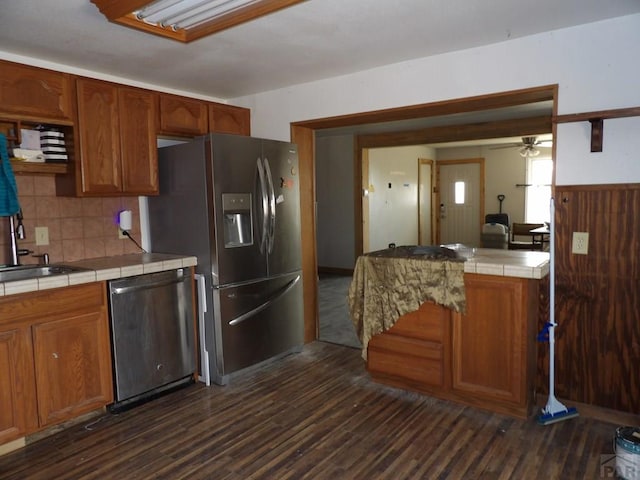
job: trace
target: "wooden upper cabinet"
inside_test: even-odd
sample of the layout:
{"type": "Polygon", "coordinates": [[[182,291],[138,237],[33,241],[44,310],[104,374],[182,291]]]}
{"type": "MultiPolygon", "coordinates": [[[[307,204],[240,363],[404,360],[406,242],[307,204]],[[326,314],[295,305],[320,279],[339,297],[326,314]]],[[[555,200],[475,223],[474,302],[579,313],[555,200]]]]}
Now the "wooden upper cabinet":
{"type": "Polygon", "coordinates": [[[207,103],[201,100],[167,94],[160,94],[159,106],[160,114],[159,134],[172,135],[197,136],[206,134],[208,130],[207,103]]]}
{"type": "Polygon", "coordinates": [[[120,150],[120,133],[119,118],[118,89],[115,85],[101,81],[85,79],[78,79],[77,84],[78,106],[78,122],[80,142],[80,171],[83,193],[107,194],[120,193],[122,189],[122,182],[120,150]]]}
{"type": "Polygon", "coordinates": [[[209,120],[209,132],[236,134],[250,136],[250,110],[245,108],[230,105],[210,103],[208,108],[209,120]]]}
{"type": "Polygon", "coordinates": [[[82,78],[77,81],[78,109],[78,126],[80,141],[80,161],[75,173],[82,178],[77,193],[86,195],[135,194],[155,194],[158,190],[156,132],[157,104],[155,93],[147,90],[120,86],[102,81],[82,78]]]}
{"type": "Polygon", "coordinates": [[[10,62],[0,61],[0,112],[7,114],[14,114],[28,119],[32,118],[42,120],[63,120],[74,121],[74,110],[73,77],[69,74],[10,62]]]}
{"type": "Polygon", "coordinates": [[[157,125],[157,96],[154,92],[133,88],[119,87],[120,134],[122,161],[122,183],[124,192],[144,195],[157,194],[159,186],[158,181],[157,145],[156,137],[157,125]]]}

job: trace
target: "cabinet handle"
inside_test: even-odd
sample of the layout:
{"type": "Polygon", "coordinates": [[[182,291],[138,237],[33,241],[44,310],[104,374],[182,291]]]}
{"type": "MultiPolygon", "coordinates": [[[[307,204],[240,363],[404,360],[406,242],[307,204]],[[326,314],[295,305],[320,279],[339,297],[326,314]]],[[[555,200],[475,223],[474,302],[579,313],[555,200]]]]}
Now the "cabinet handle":
{"type": "Polygon", "coordinates": [[[59,357],[58,353],[54,352],[53,353],[52,355],[54,359],[58,359],[59,357]]]}

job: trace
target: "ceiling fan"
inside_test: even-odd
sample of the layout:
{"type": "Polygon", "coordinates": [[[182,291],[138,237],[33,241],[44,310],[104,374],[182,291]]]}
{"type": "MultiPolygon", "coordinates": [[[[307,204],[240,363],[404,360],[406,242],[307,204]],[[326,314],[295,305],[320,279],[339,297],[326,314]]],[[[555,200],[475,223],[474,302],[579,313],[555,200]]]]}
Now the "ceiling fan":
{"type": "Polygon", "coordinates": [[[553,144],[551,140],[539,140],[534,136],[527,136],[522,138],[522,142],[509,144],[496,147],[493,147],[493,149],[497,149],[519,147],[519,154],[523,157],[531,157],[539,155],[540,151],[537,147],[549,147],[553,144]]]}

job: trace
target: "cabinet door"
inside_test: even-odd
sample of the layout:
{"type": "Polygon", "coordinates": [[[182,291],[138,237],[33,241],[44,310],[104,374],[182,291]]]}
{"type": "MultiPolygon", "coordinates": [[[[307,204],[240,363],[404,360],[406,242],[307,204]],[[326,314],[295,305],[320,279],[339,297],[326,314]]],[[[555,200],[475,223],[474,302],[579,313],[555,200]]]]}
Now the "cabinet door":
{"type": "Polygon", "coordinates": [[[153,92],[139,89],[120,87],[119,94],[120,131],[122,168],[122,181],[124,193],[146,195],[158,193],[158,172],[156,135],[157,103],[157,95],[153,92]]]}
{"type": "Polygon", "coordinates": [[[120,193],[122,189],[121,159],[120,152],[120,135],[118,89],[115,85],[97,80],[83,79],[78,79],[77,84],[78,108],[78,123],[80,142],[80,161],[82,193],[89,194],[107,194],[120,193]]]}
{"type": "Polygon", "coordinates": [[[245,108],[221,104],[209,104],[209,132],[236,134],[250,136],[250,110],[245,108]]]}
{"type": "Polygon", "coordinates": [[[41,427],[57,423],[81,414],[101,407],[113,401],[113,396],[107,311],[103,310],[99,312],[90,312],[32,326],[37,392],[38,415],[41,427]]]}
{"type": "Polygon", "coordinates": [[[73,120],[73,89],[72,76],[68,74],[15,63],[0,61],[0,109],[3,113],[16,114],[27,117],[42,119],[56,119],[73,120]]]}
{"type": "Polygon", "coordinates": [[[33,369],[31,343],[28,327],[0,331],[0,338],[0,399],[0,444],[16,439],[34,430],[37,426],[34,374],[33,369]]]}
{"type": "Polygon", "coordinates": [[[530,375],[531,355],[529,325],[535,313],[531,312],[527,279],[481,275],[465,274],[466,314],[453,313],[453,360],[453,388],[459,391],[473,393],[474,397],[500,401],[521,405],[525,403],[530,375]]]}
{"type": "Polygon", "coordinates": [[[206,134],[208,129],[207,106],[206,102],[194,99],[172,95],[160,94],[160,134],[177,135],[197,136],[206,134]]]}

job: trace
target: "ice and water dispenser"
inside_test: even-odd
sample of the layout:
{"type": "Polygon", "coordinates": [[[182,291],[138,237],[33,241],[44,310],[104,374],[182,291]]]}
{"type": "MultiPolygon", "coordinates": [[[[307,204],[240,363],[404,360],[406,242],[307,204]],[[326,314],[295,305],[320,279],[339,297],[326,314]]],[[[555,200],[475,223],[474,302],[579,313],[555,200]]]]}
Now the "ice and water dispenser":
{"type": "Polygon", "coordinates": [[[233,194],[222,194],[224,233],[224,238],[225,248],[239,247],[253,244],[252,217],[252,205],[250,193],[235,193],[233,194]]]}

